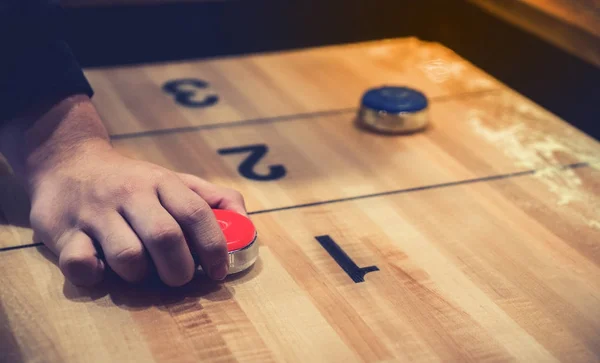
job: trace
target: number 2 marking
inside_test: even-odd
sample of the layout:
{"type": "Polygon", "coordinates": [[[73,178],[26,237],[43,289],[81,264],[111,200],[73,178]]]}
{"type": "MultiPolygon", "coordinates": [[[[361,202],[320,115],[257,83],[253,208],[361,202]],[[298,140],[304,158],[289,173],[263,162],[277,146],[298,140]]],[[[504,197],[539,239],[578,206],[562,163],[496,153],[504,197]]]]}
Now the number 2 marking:
{"type": "Polygon", "coordinates": [[[258,162],[265,156],[268,151],[268,147],[262,143],[257,145],[253,145],[238,147],[221,149],[217,150],[220,155],[225,155],[250,152],[249,156],[239,165],[238,172],[243,176],[249,179],[259,181],[270,181],[282,178],[286,175],[286,168],[282,165],[273,165],[269,166],[269,172],[266,174],[259,174],[254,171],[254,169],[258,162]]]}
{"type": "Polygon", "coordinates": [[[360,268],[343,250],[331,237],[327,235],[314,237],[320,244],[349,276],[356,283],[365,282],[364,277],[367,273],[380,270],[377,266],[371,266],[360,268]]]}
{"type": "Polygon", "coordinates": [[[217,103],[219,98],[214,94],[210,94],[200,100],[193,100],[196,94],[196,90],[189,90],[190,86],[197,89],[205,89],[208,87],[208,83],[202,80],[189,78],[190,79],[182,79],[172,80],[165,83],[162,88],[166,92],[173,95],[176,102],[181,105],[194,108],[208,107],[217,103]]]}

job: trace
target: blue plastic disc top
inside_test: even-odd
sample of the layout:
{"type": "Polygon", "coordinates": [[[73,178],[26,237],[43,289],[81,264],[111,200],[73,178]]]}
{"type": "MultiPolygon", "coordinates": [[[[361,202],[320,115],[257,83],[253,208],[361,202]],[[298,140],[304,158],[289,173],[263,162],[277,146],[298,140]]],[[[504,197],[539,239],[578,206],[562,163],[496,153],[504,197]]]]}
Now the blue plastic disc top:
{"type": "Polygon", "coordinates": [[[417,112],[426,109],[428,105],[428,100],[424,94],[416,90],[405,87],[385,86],[368,90],[363,96],[362,101],[362,106],[377,111],[381,111],[389,113],[417,112]]]}

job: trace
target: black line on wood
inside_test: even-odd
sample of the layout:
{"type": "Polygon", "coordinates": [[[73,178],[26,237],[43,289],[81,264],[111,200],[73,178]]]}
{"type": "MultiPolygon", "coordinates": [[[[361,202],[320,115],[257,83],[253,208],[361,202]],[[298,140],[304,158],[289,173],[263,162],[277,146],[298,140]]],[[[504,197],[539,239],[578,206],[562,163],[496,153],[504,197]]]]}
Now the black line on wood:
{"type": "MultiPolygon", "coordinates": [[[[276,208],[252,211],[247,214],[251,215],[255,215],[304,208],[338,203],[378,197],[416,192],[420,191],[445,188],[456,186],[479,183],[489,181],[508,179],[523,176],[532,175],[542,169],[533,169],[524,171],[483,177],[452,182],[442,183],[418,187],[403,189],[389,191],[362,195],[316,202],[276,208]]],[[[576,163],[553,167],[563,170],[575,169],[580,168],[589,167],[589,163],[585,162],[576,163]]],[[[42,246],[44,243],[34,243],[32,244],[0,248],[0,252],[42,246]]]]}
{"type": "MultiPolygon", "coordinates": [[[[320,117],[339,115],[355,112],[359,109],[355,107],[330,110],[268,117],[233,121],[227,122],[206,124],[202,125],[183,127],[169,128],[128,133],[118,134],[114,134],[110,136],[111,140],[119,140],[146,137],[157,136],[180,133],[216,129],[253,125],[268,124],[280,122],[293,121],[305,119],[312,119],[320,117]]],[[[488,89],[479,91],[460,93],[461,94],[439,96],[430,98],[432,102],[440,102],[482,95],[495,92],[500,92],[500,89],[488,89]]]]}
{"type": "Polygon", "coordinates": [[[36,243],[29,244],[14,246],[4,247],[0,248],[0,252],[4,252],[13,250],[24,249],[34,247],[43,246],[43,243],[40,242],[36,243]]]}
{"type": "MultiPolygon", "coordinates": [[[[435,184],[411,188],[395,190],[336,199],[322,201],[295,205],[254,211],[248,213],[254,215],[288,210],[339,203],[377,197],[415,192],[433,189],[438,189],[456,186],[511,178],[535,174],[539,170],[525,170],[527,171],[516,172],[507,174],[495,175],[477,178],[451,182],[435,184]]],[[[557,167],[563,170],[585,167],[589,167],[589,163],[582,162],[557,167]]]]}

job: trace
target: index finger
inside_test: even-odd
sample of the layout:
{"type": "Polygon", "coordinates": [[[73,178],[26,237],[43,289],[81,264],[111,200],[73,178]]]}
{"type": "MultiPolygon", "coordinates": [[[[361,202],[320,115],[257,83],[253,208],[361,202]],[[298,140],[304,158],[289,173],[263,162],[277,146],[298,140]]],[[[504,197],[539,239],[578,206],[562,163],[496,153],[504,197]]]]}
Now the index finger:
{"type": "Polygon", "coordinates": [[[177,173],[185,185],[192,190],[208,203],[211,208],[231,210],[246,216],[248,215],[242,194],[235,190],[216,185],[209,182],[194,175],[181,173],[177,173]]]}
{"type": "Polygon", "coordinates": [[[229,259],[227,245],[225,237],[210,206],[197,194],[180,182],[174,180],[162,184],[158,189],[159,196],[163,206],[177,221],[188,238],[192,248],[197,254],[203,269],[212,279],[221,280],[227,276],[229,269],[229,259]]]}

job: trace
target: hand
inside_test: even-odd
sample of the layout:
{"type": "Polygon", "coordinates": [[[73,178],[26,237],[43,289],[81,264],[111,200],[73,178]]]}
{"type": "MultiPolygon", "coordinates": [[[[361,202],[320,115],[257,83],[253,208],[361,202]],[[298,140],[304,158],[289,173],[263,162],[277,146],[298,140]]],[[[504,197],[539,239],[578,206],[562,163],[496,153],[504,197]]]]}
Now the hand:
{"type": "Polygon", "coordinates": [[[106,136],[96,130],[99,119],[88,100],[71,101],[55,107],[64,108],[63,112],[48,112],[27,133],[29,147],[25,157],[25,176],[29,186],[31,201],[31,226],[49,249],[59,256],[59,265],[66,278],[76,285],[92,285],[100,282],[107,265],[126,281],[135,282],[142,280],[151,268],[155,268],[162,281],[171,286],[180,286],[192,280],[196,267],[194,256],[198,259],[203,269],[213,279],[222,280],[228,272],[228,255],[225,240],[211,208],[230,209],[246,215],[243,198],[238,192],[211,184],[193,175],[176,173],[153,164],[124,157],[112,148],[106,136]],[[104,260],[100,259],[94,242],[102,249],[104,260]],[[91,118],[95,124],[91,127],[86,123],[91,118]],[[53,120],[59,115],[60,121],[53,120]]]}
{"type": "Polygon", "coordinates": [[[190,282],[194,274],[195,264],[191,254],[196,253],[205,271],[214,279],[223,279],[228,272],[228,257],[226,244],[220,228],[212,213],[211,207],[235,210],[245,214],[242,197],[239,193],[212,185],[191,175],[177,174],[154,165],[125,158],[103,144],[98,145],[94,142],[85,142],[73,150],[73,154],[62,157],[59,163],[45,172],[32,187],[32,205],[31,218],[32,228],[42,237],[45,244],[59,256],[59,266],[67,278],[77,284],[93,284],[101,279],[105,266],[98,257],[92,241],[96,241],[102,249],[106,261],[117,274],[127,281],[134,282],[141,280],[148,272],[152,260],[161,279],[168,285],[177,286],[190,282]]]}

